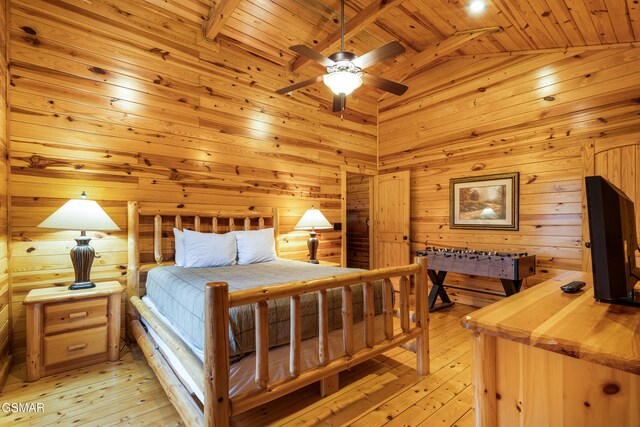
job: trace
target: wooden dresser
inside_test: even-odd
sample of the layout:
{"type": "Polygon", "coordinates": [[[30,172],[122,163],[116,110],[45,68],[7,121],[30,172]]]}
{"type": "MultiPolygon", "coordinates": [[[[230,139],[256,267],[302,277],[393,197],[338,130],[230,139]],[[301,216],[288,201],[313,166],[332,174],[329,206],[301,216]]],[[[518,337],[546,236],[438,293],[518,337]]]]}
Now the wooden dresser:
{"type": "Polygon", "coordinates": [[[27,381],[34,381],[42,376],[49,375],[76,368],[119,358],[121,296],[123,288],[117,281],[96,284],[96,288],[71,291],[64,287],[43,288],[31,290],[23,302],[27,307],[27,352],[26,357],[27,381]]]}
{"type": "Polygon", "coordinates": [[[594,300],[591,274],[575,272],[565,274],[472,313],[463,319],[463,325],[473,331],[472,345],[474,398],[477,426],[640,426],[640,308],[599,303],[594,300]],[[558,287],[573,280],[581,280],[588,284],[582,291],[574,294],[563,293],[558,287]]]}

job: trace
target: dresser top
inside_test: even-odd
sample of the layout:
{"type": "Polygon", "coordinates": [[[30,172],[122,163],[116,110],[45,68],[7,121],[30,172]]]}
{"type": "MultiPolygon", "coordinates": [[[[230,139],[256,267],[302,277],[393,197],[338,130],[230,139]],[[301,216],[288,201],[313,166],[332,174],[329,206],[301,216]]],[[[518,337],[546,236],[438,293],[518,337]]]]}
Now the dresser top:
{"type": "Polygon", "coordinates": [[[67,286],[60,286],[36,289],[31,290],[25,298],[22,304],[46,303],[62,301],[68,301],[85,299],[104,296],[122,292],[123,288],[118,281],[111,281],[107,282],[96,283],[96,287],[88,289],[76,290],[69,290],[67,286]]]}
{"type": "Polygon", "coordinates": [[[463,326],[472,330],[607,366],[640,375],[640,307],[631,307],[597,302],[593,295],[593,282],[591,273],[569,272],[469,314],[462,319],[463,326]],[[573,280],[579,280],[587,283],[583,291],[573,294],[564,293],[558,287],[573,280]]]}

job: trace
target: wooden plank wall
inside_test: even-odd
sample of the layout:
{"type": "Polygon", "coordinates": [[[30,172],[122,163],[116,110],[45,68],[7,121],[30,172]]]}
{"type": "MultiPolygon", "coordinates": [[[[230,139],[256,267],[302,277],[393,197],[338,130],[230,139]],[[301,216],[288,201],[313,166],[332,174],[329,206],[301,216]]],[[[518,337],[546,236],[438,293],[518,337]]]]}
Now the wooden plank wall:
{"type": "MultiPolygon", "coordinates": [[[[200,27],[148,2],[119,0],[12,0],[10,13],[11,59],[11,177],[12,193],[13,345],[16,361],[24,360],[25,321],[21,301],[30,289],[74,279],[68,253],[76,233],[39,229],[35,226],[69,198],[78,197],[83,189],[99,202],[123,230],[115,233],[92,233],[97,255],[91,275],[94,280],[122,279],[126,273],[126,200],[165,202],[192,208],[210,204],[231,209],[266,211],[274,207],[281,208],[281,247],[284,257],[306,259],[308,234],[291,230],[303,212],[313,204],[332,222],[340,221],[340,170],[374,171],[376,167],[376,106],[354,101],[344,120],[331,113],[331,98],[322,87],[298,92],[290,97],[276,95],[273,91],[291,81],[285,66],[248,53],[222,37],[218,47],[200,40],[200,27]]],[[[340,261],[340,231],[321,234],[320,259],[340,261]]]]}
{"type": "Polygon", "coordinates": [[[369,269],[370,263],[370,255],[369,226],[367,221],[370,219],[370,192],[373,182],[370,176],[357,174],[347,174],[347,254],[347,267],[369,269]]]}
{"type": "Polygon", "coordinates": [[[6,0],[0,0],[0,389],[5,382],[11,365],[10,344],[11,325],[9,321],[11,308],[10,299],[10,287],[8,261],[8,229],[7,225],[8,215],[7,203],[8,205],[8,185],[7,181],[8,173],[7,165],[8,129],[8,56],[7,4],[6,0]]]}
{"type": "MultiPolygon", "coordinates": [[[[592,156],[583,158],[583,164],[592,159],[594,174],[601,175],[624,192],[635,203],[636,230],[640,230],[640,132],[633,134],[627,134],[622,136],[614,135],[610,137],[604,135],[592,141],[593,149],[592,156]]],[[[640,252],[635,252],[636,265],[640,267],[640,252]]],[[[591,255],[586,249],[585,254],[591,255]]]]}
{"type": "MultiPolygon", "coordinates": [[[[640,48],[515,56],[493,55],[452,59],[406,80],[411,89],[403,98],[383,100],[380,104],[379,129],[380,173],[410,169],[412,179],[412,249],[417,250],[429,245],[494,250],[528,252],[538,256],[538,274],[526,281],[529,286],[565,270],[581,270],[581,201],[582,179],[581,145],[591,139],[614,135],[628,135],[640,130],[640,48]],[[449,180],[453,178],[507,172],[520,171],[520,230],[508,232],[449,229],[449,180]]],[[[501,291],[498,281],[450,274],[448,284],[474,287],[491,291],[501,291]]],[[[474,293],[451,292],[457,300],[482,305],[495,298],[474,293]]]]}

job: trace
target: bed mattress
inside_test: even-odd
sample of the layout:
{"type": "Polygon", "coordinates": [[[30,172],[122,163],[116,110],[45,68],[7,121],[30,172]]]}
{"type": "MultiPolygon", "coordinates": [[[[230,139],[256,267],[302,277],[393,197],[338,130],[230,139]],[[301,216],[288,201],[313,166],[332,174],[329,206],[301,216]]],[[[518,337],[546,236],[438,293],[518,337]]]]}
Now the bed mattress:
{"type": "MultiPolygon", "coordinates": [[[[168,319],[176,330],[197,349],[204,350],[204,285],[209,282],[228,282],[230,292],[257,287],[352,273],[363,270],[311,264],[292,260],[278,259],[270,262],[210,268],[185,268],[174,266],[165,266],[154,268],[149,272],[146,284],[147,294],[153,301],[159,313],[168,319]]],[[[236,359],[255,350],[255,333],[254,306],[233,307],[229,311],[230,326],[229,335],[230,357],[236,359]]],[[[289,343],[289,325],[290,303],[288,298],[268,301],[269,327],[269,348],[289,343]]],[[[317,335],[318,323],[318,302],[316,293],[301,296],[302,340],[317,335]]],[[[327,291],[329,330],[342,328],[341,306],[342,302],[340,287],[327,291]]],[[[353,295],[353,319],[356,323],[363,318],[363,298],[362,285],[353,285],[352,289],[353,295]]],[[[374,283],[374,304],[376,314],[382,312],[382,281],[374,283]]]]}

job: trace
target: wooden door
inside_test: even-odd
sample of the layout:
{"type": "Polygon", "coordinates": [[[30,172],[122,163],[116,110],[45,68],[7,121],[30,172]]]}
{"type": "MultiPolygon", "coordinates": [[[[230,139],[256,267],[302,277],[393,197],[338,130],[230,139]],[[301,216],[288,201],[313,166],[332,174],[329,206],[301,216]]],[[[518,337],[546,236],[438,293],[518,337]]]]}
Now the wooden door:
{"type": "Polygon", "coordinates": [[[375,263],[375,268],[405,265],[411,261],[410,250],[410,171],[400,172],[374,176],[374,242],[373,246],[375,263]]]}
{"type": "MultiPolygon", "coordinates": [[[[610,138],[596,141],[586,149],[592,151],[583,158],[587,158],[591,171],[585,169],[585,175],[600,175],[622,190],[635,204],[636,228],[640,233],[640,135],[636,134],[623,137],[610,138]]],[[[591,271],[591,256],[589,248],[583,248],[583,270],[591,271]]],[[[585,211],[584,216],[583,241],[589,241],[588,224],[585,211]]],[[[636,263],[640,266],[640,257],[636,252],[636,263]]]]}

